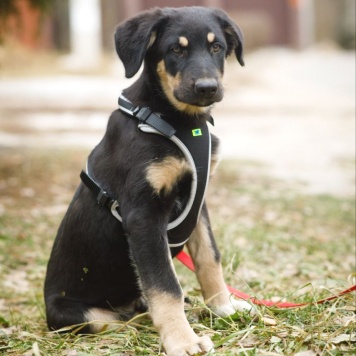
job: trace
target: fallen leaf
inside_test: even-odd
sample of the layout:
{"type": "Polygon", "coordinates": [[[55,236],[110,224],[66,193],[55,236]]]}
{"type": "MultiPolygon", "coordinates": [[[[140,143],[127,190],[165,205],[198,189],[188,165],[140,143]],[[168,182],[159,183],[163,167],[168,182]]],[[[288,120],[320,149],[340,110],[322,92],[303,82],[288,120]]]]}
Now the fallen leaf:
{"type": "Polygon", "coordinates": [[[356,322],[355,316],[345,316],[340,318],[339,317],[336,321],[336,324],[339,325],[345,326],[346,327],[350,324],[352,324],[356,322]]]}
{"type": "Polygon", "coordinates": [[[74,350],[68,349],[70,350],[67,350],[66,356],[77,356],[78,354],[79,353],[75,350],[74,350]]]}
{"type": "Polygon", "coordinates": [[[268,317],[263,317],[262,320],[265,325],[270,326],[275,326],[277,325],[277,321],[275,319],[268,317]]]}
{"type": "Polygon", "coordinates": [[[281,342],[281,339],[279,337],[273,336],[272,336],[270,340],[271,343],[277,343],[281,342]]]}
{"type": "Polygon", "coordinates": [[[345,306],[340,308],[340,310],[344,310],[349,311],[356,312],[356,306],[351,305],[347,305],[345,306]]]}
{"type": "Polygon", "coordinates": [[[12,327],[4,328],[0,329],[0,334],[10,335],[14,333],[18,332],[18,328],[15,326],[10,326],[12,327]]]}
{"type": "Polygon", "coordinates": [[[278,333],[278,337],[283,338],[287,338],[285,337],[289,336],[289,332],[285,331],[278,333]]]}
{"type": "Polygon", "coordinates": [[[294,356],[316,356],[316,353],[310,350],[306,350],[308,351],[304,351],[296,353],[294,356]]]}
{"type": "Polygon", "coordinates": [[[331,343],[335,344],[339,344],[345,342],[355,342],[356,340],[356,334],[341,334],[331,339],[331,343]]]}
{"type": "Polygon", "coordinates": [[[240,345],[246,348],[253,347],[259,344],[260,341],[259,340],[256,336],[252,335],[250,336],[249,336],[239,342],[240,345]]]}

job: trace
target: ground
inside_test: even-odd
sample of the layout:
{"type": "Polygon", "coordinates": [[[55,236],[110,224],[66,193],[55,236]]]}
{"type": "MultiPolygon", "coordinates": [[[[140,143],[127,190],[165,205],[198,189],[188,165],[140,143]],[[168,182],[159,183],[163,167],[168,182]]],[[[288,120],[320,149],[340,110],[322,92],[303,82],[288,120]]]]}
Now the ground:
{"type": "MultiPolygon", "coordinates": [[[[229,284],[259,298],[276,300],[311,301],[312,305],[302,309],[282,310],[260,307],[258,321],[241,314],[227,320],[213,318],[201,301],[194,276],[176,262],[176,267],[184,291],[192,300],[192,305],[187,307],[190,320],[196,332],[209,334],[213,338],[218,355],[343,355],[353,352],[353,343],[356,339],[354,295],[347,295],[325,304],[317,305],[312,302],[337,293],[353,284],[355,275],[355,52],[345,52],[329,46],[323,46],[300,52],[284,49],[263,49],[246,55],[246,68],[241,68],[232,60],[227,63],[225,100],[214,108],[215,127],[213,131],[222,139],[222,163],[212,182],[208,196],[213,226],[223,257],[224,271],[229,284]]],[[[46,331],[42,287],[46,265],[56,230],[79,181],[79,173],[91,148],[99,141],[105,129],[108,115],[117,105],[117,95],[131,81],[123,80],[122,67],[111,58],[105,61],[106,68],[96,73],[75,74],[64,71],[53,56],[42,58],[40,64],[28,57],[28,70],[0,53],[0,237],[0,352],[16,355],[93,355],[110,354],[135,355],[156,354],[161,352],[158,337],[147,318],[132,321],[128,326],[117,323],[115,332],[107,331],[96,337],[59,336],[46,331]],[[6,70],[1,63],[7,63],[6,70]]]]}

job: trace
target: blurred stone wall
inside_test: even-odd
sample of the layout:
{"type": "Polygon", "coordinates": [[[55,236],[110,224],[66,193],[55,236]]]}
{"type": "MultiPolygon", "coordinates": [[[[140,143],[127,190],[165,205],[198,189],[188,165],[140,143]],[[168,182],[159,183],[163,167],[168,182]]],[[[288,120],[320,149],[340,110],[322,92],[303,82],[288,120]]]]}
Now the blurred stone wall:
{"type": "MultiPolygon", "coordinates": [[[[174,6],[178,7],[189,5],[214,6],[225,9],[236,21],[241,27],[245,35],[247,47],[252,48],[267,46],[287,46],[302,48],[320,41],[332,41],[346,48],[355,48],[355,0],[229,0],[100,0],[101,8],[101,35],[102,48],[107,51],[113,51],[113,34],[118,23],[140,11],[157,6],[174,6]]],[[[62,51],[70,51],[70,27],[69,0],[49,0],[52,5],[50,13],[42,14],[30,7],[30,0],[17,0],[19,8],[19,17],[11,16],[5,29],[0,27],[0,37],[16,40],[29,48],[52,48],[62,51]]]]}

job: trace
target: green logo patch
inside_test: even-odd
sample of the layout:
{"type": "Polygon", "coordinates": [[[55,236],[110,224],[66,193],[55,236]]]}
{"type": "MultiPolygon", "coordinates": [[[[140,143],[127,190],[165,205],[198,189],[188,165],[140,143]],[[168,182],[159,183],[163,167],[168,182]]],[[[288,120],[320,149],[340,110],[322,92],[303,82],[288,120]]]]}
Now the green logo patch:
{"type": "Polygon", "coordinates": [[[193,137],[202,136],[202,130],[199,128],[195,129],[193,129],[192,132],[193,137]]]}

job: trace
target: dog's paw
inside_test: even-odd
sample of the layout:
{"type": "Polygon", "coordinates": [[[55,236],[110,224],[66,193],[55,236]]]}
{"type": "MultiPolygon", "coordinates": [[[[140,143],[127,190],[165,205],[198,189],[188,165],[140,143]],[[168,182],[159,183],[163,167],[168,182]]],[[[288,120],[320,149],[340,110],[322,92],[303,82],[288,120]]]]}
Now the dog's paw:
{"type": "Polygon", "coordinates": [[[214,313],[221,317],[226,317],[235,314],[237,311],[250,314],[252,317],[257,316],[257,311],[255,307],[247,302],[243,300],[238,300],[233,298],[229,298],[229,303],[219,306],[215,306],[211,308],[214,313]]]}
{"type": "Polygon", "coordinates": [[[167,356],[182,356],[195,355],[200,354],[200,355],[204,354],[208,352],[214,352],[214,346],[210,338],[207,336],[198,337],[198,336],[194,334],[195,336],[183,339],[178,339],[173,336],[169,339],[165,340],[164,345],[165,351],[167,356]]]}

